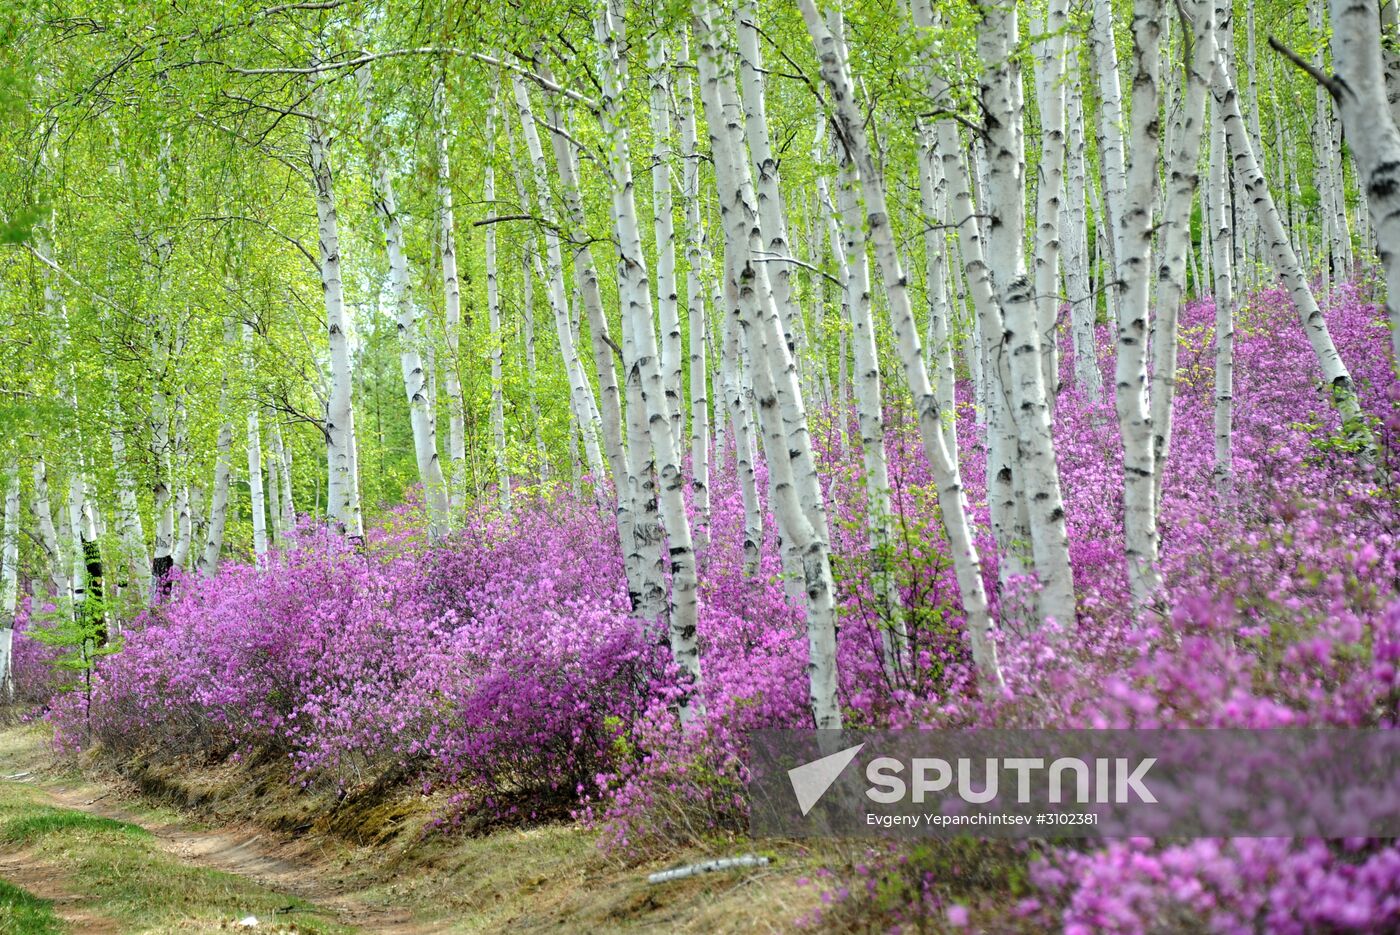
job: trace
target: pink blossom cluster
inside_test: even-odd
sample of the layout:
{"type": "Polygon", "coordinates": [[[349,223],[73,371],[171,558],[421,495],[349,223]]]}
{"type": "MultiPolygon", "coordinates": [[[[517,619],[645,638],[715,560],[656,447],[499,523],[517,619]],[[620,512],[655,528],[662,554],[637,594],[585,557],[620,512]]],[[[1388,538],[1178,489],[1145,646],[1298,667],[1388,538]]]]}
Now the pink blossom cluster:
{"type": "MultiPolygon", "coordinates": [[[[68,694],[53,706],[61,738],[79,744],[91,736],[117,750],[150,744],[217,755],[260,749],[287,755],[302,779],[352,785],[382,776],[469,792],[465,807],[515,809],[530,817],[573,807],[617,852],[639,854],[743,832],[746,730],[808,725],[803,610],[786,593],[774,520],[764,513],[763,565],[756,576],[743,574],[744,515],[732,451],[715,453],[707,543],[700,552],[703,720],[682,728],[663,629],[640,626],[630,615],[616,529],[592,500],[520,498],[510,516],[483,504],[447,542],[430,546],[415,538],[410,523],[376,534],[359,550],[311,527],[259,566],[229,563],[213,579],[181,578],[172,596],[129,629],[124,650],[101,663],[90,710],[68,694]]],[[[1123,557],[1121,448],[1110,395],[1096,406],[1071,386],[1058,394],[1056,430],[1080,620],[998,633],[1008,690],[993,696],[978,687],[927,464],[905,406],[895,398],[887,409],[894,546],[886,559],[911,631],[911,660],[893,675],[880,664],[880,631],[890,616],[874,595],[878,564],[869,555],[858,433],[828,409],[815,432],[827,488],[841,620],[838,648],[841,700],[851,726],[1271,727],[1313,725],[1395,727],[1400,705],[1400,546],[1395,475],[1400,462],[1400,385],[1387,354],[1383,315],[1356,287],[1338,288],[1325,311],[1335,340],[1355,379],[1377,445],[1368,458],[1348,449],[1287,295],[1273,290],[1252,297],[1238,313],[1233,484],[1222,496],[1213,478],[1213,304],[1192,302],[1182,314],[1181,370],[1161,516],[1163,609],[1150,623],[1132,619],[1123,557]]],[[[1148,932],[1162,918],[1216,931],[1391,931],[1400,926],[1400,851],[1385,842],[1241,841],[1023,850],[1035,891],[1016,911],[1068,931],[1148,932]]],[[[885,916],[890,925],[975,924],[988,908],[947,898],[939,873],[904,855],[875,857],[852,880],[834,883],[834,904],[862,899],[873,883],[908,866],[910,900],[885,916]]],[[[986,461],[968,385],[958,386],[962,470],[995,605],[1024,598],[998,589],[983,479],[986,461]]],[[[1102,369],[1111,374],[1112,340],[1101,333],[1102,369]]]]}

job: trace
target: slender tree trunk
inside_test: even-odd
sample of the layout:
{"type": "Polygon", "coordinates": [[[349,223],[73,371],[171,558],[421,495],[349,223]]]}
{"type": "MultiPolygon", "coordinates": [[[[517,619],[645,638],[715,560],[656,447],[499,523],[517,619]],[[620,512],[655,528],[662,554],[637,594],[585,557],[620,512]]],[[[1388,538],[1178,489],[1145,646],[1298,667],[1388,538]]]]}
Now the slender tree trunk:
{"type": "Polygon", "coordinates": [[[490,341],[491,373],[491,419],[498,502],[503,512],[510,514],[512,503],[512,484],[509,467],[504,415],[504,394],[502,361],[504,342],[501,327],[501,308],[497,267],[496,192],[494,159],[496,103],[499,89],[493,79],[493,89],[486,116],[487,151],[484,172],[483,195],[488,211],[484,236],[485,269],[490,341]]]}
{"type": "Polygon", "coordinates": [[[1097,304],[1090,277],[1091,267],[1088,244],[1089,213],[1085,145],[1085,127],[1080,87],[1077,82],[1068,89],[1067,102],[1069,165],[1067,176],[1067,191],[1065,281],[1071,309],[1071,333],[1073,342],[1075,383],[1091,406],[1101,404],[1103,396],[1103,377],[1097,357],[1098,344],[1096,330],[1097,304]]]}
{"type": "Polygon", "coordinates": [[[944,426],[944,441],[951,461],[957,463],[959,448],[956,426],[955,375],[953,360],[954,330],[947,294],[947,186],[934,126],[922,127],[918,154],[921,203],[924,227],[926,298],[928,306],[927,351],[928,363],[933,369],[932,378],[944,426]]]}
{"type": "Polygon", "coordinates": [[[688,322],[691,408],[691,467],[692,503],[695,515],[695,545],[698,551],[705,549],[709,541],[710,505],[709,482],[709,409],[707,379],[707,312],[701,272],[704,266],[706,238],[700,211],[700,164],[688,32],[682,31],[678,64],[678,124],[683,161],[682,196],[685,208],[686,288],[688,322]]]}
{"type": "Polygon", "coordinates": [[[587,317],[599,394],[599,410],[604,446],[613,476],[616,495],[616,520],[634,617],[647,622],[659,619],[665,607],[661,543],[646,424],[643,409],[632,396],[639,388],[618,385],[613,343],[599,284],[599,279],[588,237],[584,233],[588,228],[578,184],[578,169],[575,162],[575,146],[566,133],[563,112],[550,104],[546,111],[562,196],[573,238],[575,279],[587,317]],[[620,393],[627,391],[629,414],[624,424],[620,393]]]}
{"type": "Polygon", "coordinates": [[[903,671],[908,637],[898,585],[893,576],[891,523],[892,517],[878,352],[871,306],[869,266],[860,201],[860,179],[853,155],[840,144],[836,146],[840,169],[838,188],[841,239],[834,244],[844,287],[844,301],[850,311],[855,366],[854,383],[867,501],[868,544],[872,566],[872,580],[876,604],[881,616],[882,655],[887,673],[892,681],[903,671]]]}
{"type": "Polygon", "coordinates": [[[657,260],[656,275],[657,312],[659,324],[660,361],[673,434],[678,448],[684,448],[684,417],[682,343],[676,270],[674,213],[670,166],[673,160],[672,143],[671,95],[668,48],[665,40],[659,33],[648,39],[649,114],[652,139],[652,218],[657,260]]]}
{"type": "Polygon", "coordinates": [[[1207,94],[1213,62],[1214,24],[1211,0],[1189,0],[1185,5],[1192,18],[1191,57],[1188,63],[1180,131],[1167,169],[1168,191],[1159,241],[1162,245],[1158,274],[1155,316],[1151,330],[1152,342],[1151,422],[1153,431],[1154,518],[1160,509],[1164,476],[1171,438],[1179,343],[1178,319],[1185,292],[1186,259],[1191,237],[1191,210],[1199,180],[1198,168],[1207,94]]]}
{"type": "MultiPolygon", "coordinates": [[[[260,422],[256,402],[249,406],[246,418],[246,452],[252,521],[254,554],[260,563],[268,548],[267,514],[265,502],[265,492],[262,466],[260,422]]],[[[245,323],[243,327],[243,345],[244,363],[251,383],[254,374],[252,350],[253,331],[251,325],[245,323]]]]}
{"type": "MultiPolygon", "coordinates": [[[[1105,244],[1105,255],[1116,274],[1120,267],[1121,217],[1126,209],[1127,185],[1124,152],[1122,97],[1111,0],[1089,0],[1092,4],[1090,35],[1090,43],[1098,86],[1099,151],[1103,182],[1103,200],[1104,226],[1110,238],[1105,244]]],[[[1111,293],[1118,298],[1116,288],[1111,293]]],[[[1111,315],[1110,322],[1117,319],[1111,315]]]]}
{"type": "MultiPolygon", "coordinates": [[[[556,332],[570,387],[573,412],[583,435],[585,454],[595,484],[601,484],[607,475],[599,445],[599,429],[596,405],[574,341],[563,271],[560,237],[557,227],[545,231],[545,254],[547,269],[541,278],[545,282],[556,326],[556,332]]],[[[514,97],[520,115],[523,140],[534,171],[536,202],[539,210],[545,211],[549,202],[549,172],[535,123],[529,95],[522,78],[512,74],[514,97]]]]}
{"type": "Polygon", "coordinates": [[[0,536],[0,701],[10,702],[14,695],[13,672],[13,635],[18,602],[20,483],[18,461],[12,459],[7,466],[5,476],[6,488],[4,506],[3,532],[0,536]]]}
{"type": "Polygon", "coordinates": [[[447,531],[449,507],[447,483],[442,473],[431,406],[432,397],[423,357],[423,343],[419,333],[418,310],[414,303],[402,226],[392,181],[384,156],[380,122],[374,111],[372,72],[367,64],[357,69],[356,76],[368,130],[366,141],[370,157],[374,205],[382,223],[389,262],[390,303],[396,317],[403,385],[408,404],[416,464],[429,520],[429,537],[439,540],[447,531]]]}
{"type": "Polygon", "coordinates": [[[1042,382],[1052,403],[1060,382],[1057,330],[1056,326],[1060,304],[1059,286],[1061,254],[1061,205],[1065,190],[1066,95],[1065,91],[1066,35],[1069,1],[1050,0],[1043,23],[1037,23],[1037,32],[1048,37],[1036,43],[1037,80],[1041,127],[1041,152],[1036,189],[1036,224],[1034,236],[1034,282],[1037,325],[1040,333],[1042,382]]]}
{"type": "MultiPolygon", "coordinates": [[[[446,370],[445,388],[449,403],[450,508],[455,519],[465,506],[466,484],[465,414],[462,389],[459,374],[463,364],[460,355],[460,335],[462,327],[461,292],[457,261],[454,203],[450,162],[451,129],[449,100],[447,96],[445,67],[440,64],[435,83],[435,125],[438,220],[445,307],[445,337],[449,358],[446,370]]],[[[499,379],[493,370],[493,394],[499,379]]],[[[497,439],[498,449],[503,447],[503,439],[497,439]]]]}
{"type": "Polygon", "coordinates": [[[269,452],[266,462],[267,482],[265,491],[268,515],[268,531],[270,544],[275,547],[281,547],[285,533],[282,521],[281,494],[282,490],[281,477],[282,464],[280,459],[275,452],[269,452]]]}
{"type": "MultiPolygon", "coordinates": [[[[870,235],[886,292],[893,329],[917,416],[921,440],[939,490],[940,512],[948,539],[968,624],[973,657],[983,678],[995,687],[1002,681],[994,642],[990,639],[991,620],[981,577],[980,562],[968,523],[966,497],[956,462],[951,460],[944,441],[942,415],[925,367],[906,281],[895,247],[881,174],[868,142],[846,62],[844,43],[823,19],[812,0],[798,0],[817,54],[822,78],[831,91],[834,108],[832,118],[838,137],[855,161],[863,191],[870,235]]],[[[931,12],[923,0],[916,1],[920,26],[931,26],[931,12]]]]}
{"type": "Polygon", "coordinates": [[[1154,209],[1158,181],[1157,166],[1160,149],[1159,87],[1161,59],[1162,6],[1160,0],[1134,0],[1132,22],[1134,68],[1129,150],[1134,155],[1128,170],[1126,198],[1118,222],[1118,318],[1116,323],[1115,406],[1123,447],[1125,547],[1130,588],[1139,613],[1155,605],[1161,584],[1158,568],[1158,534],[1155,510],[1155,468],[1151,414],[1149,407],[1148,342],[1149,291],[1154,209]]]}
{"type": "Polygon", "coordinates": [[[109,405],[109,433],[113,456],[113,465],[118,498],[118,518],[122,550],[128,563],[128,582],[134,582],[143,603],[149,599],[150,563],[147,551],[145,533],[136,493],[136,487],[127,463],[126,434],[125,423],[120,404],[120,384],[115,368],[109,365],[106,369],[110,384],[109,405]]]}
{"type": "Polygon", "coordinates": [[[310,122],[309,139],[318,223],[320,268],[325,304],[331,371],[331,391],[327,410],[328,516],[343,534],[359,540],[364,536],[359,492],[353,402],[353,377],[348,335],[349,319],[345,310],[340,268],[341,262],[338,223],[330,159],[330,134],[324,123],[324,94],[312,76],[312,99],[318,116],[310,122]]]}
{"type": "Polygon", "coordinates": [[[816,728],[841,728],[842,716],[839,702],[836,651],[837,621],[825,513],[798,382],[764,258],[777,232],[761,232],[758,194],[738,135],[740,108],[734,92],[729,61],[723,58],[706,0],[698,0],[694,7],[695,34],[700,47],[700,78],[726,231],[726,265],[732,290],[738,297],[732,335],[746,335],[766,449],[772,456],[788,450],[790,457],[773,456],[768,470],[777,473],[773,506],[782,533],[795,544],[802,558],[807,612],[809,695],[816,728]]]}
{"type": "Polygon", "coordinates": [[[1232,485],[1233,375],[1234,310],[1231,239],[1233,232],[1230,212],[1227,208],[1230,163],[1223,118],[1218,107],[1212,106],[1209,200],[1212,206],[1211,248],[1213,253],[1215,320],[1214,431],[1214,480],[1218,498],[1227,503],[1232,485]]]}
{"type": "Polygon", "coordinates": [[[989,239],[992,272],[1000,307],[1002,331],[996,353],[1009,357],[1009,400],[1016,433],[1015,466],[1019,511],[1027,511],[1034,567],[1042,589],[1039,598],[1040,615],[1069,626],[1075,618],[1075,601],[1064,509],[1052,436],[1048,388],[1043,381],[1041,338],[1032,280],[1027,274],[1023,249],[1025,178],[1021,77],[1019,64],[1014,54],[1018,31],[1015,9],[982,4],[978,43],[982,64],[981,101],[987,115],[988,197],[985,211],[992,216],[989,239]]]}
{"type": "Polygon", "coordinates": [[[619,251],[618,281],[624,320],[629,325],[635,357],[625,362],[629,375],[638,374],[649,427],[650,442],[658,463],[661,492],[660,503],[668,543],[672,578],[668,638],[675,664],[689,683],[688,693],[680,705],[682,722],[704,715],[699,650],[696,633],[698,602],[695,557],[683,492],[684,480],[665,374],[658,356],[649,283],[634,198],[628,134],[622,100],[627,78],[626,60],[620,47],[624,39],[621,0],[612,0],[596,21],[596,37],[600,45],[600,66],[603,76],[600,124],[610,143],[608,154],[613,216],[619,251]]]}
{"type": "Polygon", "coordinates": [[[54,522],[48,483],[48,466],[43,456],[39,455],[32,465],[33,481],[33,509],[39,529],[39,545],[43,549],[54,601],[60,606],[71,598],[72,581],[63,557],[56,526],[54,522]]]}
{"type": "Polygon", "coordinates": [[[1378,254],[1387,279],[1386,307],[1389,324],[1393,365],[1400,365],[1400,132],[1386,97],[1386,71],[1376,30],[1377,14],[1374,0],[1331,0],[1333,64],[1336,71],[1330,86],[1356,165],[1361,189],[1366,195],[1374,222],[1378,254]]]}
{"type": "MultiPolygon", "coordinates": [[[[230,454],[232,446],[232,423],[228,416],[228,389],[226,377],[221,386],[220,399],[221,422],[216,444],[216,453],[208,529],[199,562],[199,570],[208,577],[216,573],[223,544],[227,518],[230,482],[230,454]]],[[[232,347],[234,340],[234,324],[231,318],[225,320],[224,341],[226,347],[232,347]]]]}
{"type": "Polygon", "coordinates": [[[1373,443],[1366,427],[1352,379],[1333,342],[1325,320],[1284,228],[1267,183],[1261,171],[1244,125],[1237,94],[1230,75],[1228,48],[1219,48],[1217,53],[1212,86],[1216,105],[1221,109],[1234,162],[1263,231],[1273,269],[1290,293],[1305,333],[1316,356],[1333,404],[1341,416],[1344,431],[1355,435],[1368,450],[1373,443]]]}

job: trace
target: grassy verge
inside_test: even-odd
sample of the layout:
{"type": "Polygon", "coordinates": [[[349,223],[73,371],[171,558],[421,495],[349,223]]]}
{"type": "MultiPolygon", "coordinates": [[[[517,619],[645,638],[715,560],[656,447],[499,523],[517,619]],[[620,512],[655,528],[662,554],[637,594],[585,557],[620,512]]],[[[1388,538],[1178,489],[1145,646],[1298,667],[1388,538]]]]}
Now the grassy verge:
{"type": "MultiPolygon", "coordinates": [[[[332,934],[349,931],[303,900],[268,889],[249,879],[185,863],[161,850],[151,833],[136,825],[45,804],[38,789],[14,782],[0,784],[0,853],[7,858],[7,867],[24,869],[23,879],[42,894],[45,890],[29,881],[37,879],[65,894],[65,910],[80,916],[96,915],[121,932],[152,932],[206,931],[251,914],[264,923],[259,930],[332,934]]],[[[7,882],[0,889],[0,933],[42,933],[63,931],[49,901],[7,882]]]]}
{"type": "Polygon", "coordinates": [[[63,929],[50,901],[37,897],[28,891],[0,879],[0,933],[7,935],[59,935],[63,929]]]}

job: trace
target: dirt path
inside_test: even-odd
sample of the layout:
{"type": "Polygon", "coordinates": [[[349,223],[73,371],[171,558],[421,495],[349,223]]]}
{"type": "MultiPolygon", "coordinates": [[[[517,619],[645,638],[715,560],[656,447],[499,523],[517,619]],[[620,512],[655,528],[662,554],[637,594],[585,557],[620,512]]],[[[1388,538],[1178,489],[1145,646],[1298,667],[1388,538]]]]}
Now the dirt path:
{"type": "MultiPolygon", "coordinates": [[[[53,805],[141,826],[151,833],[160,849],[179,861],[234,874],[313,903],[342,924],[386,935],[430,935],[450,930],[445,926],[416,922],[411,911],[399,906],[374,904],[361,893],[347,887],[337,867],[294,838],[251,826],[225,826],[207,830],[187,821],[153,822],[149,815],[123,807],[118,791],[95,786],[50,784],[26,777],[53,805]]],[[[66,894],[51,895],[26,884],[19,869],[20,861],[13,858],[0,861],[0,875],[54,902],[60,917],[62,903],[73,898],[66,894]]],[[[88,926],[86,919],[74,931],[100,933],[118,929],[88,926]]]]}

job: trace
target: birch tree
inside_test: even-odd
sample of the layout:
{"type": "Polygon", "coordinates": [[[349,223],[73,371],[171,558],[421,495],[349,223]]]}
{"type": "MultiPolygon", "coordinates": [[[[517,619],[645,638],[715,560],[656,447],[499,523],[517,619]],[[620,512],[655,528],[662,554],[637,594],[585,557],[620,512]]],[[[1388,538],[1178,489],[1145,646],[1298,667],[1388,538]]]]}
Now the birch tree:
{"type": "Polygon", "coordinates": [[[626,40],[621,0],[611,0],[595,21],[603,81],[599,122],[611,141],[608,163],[613,219],[618,241],[618,282],[625,320],[636,355],[623,363],[630,373],[638,374],[651,446],[658,464],[661,509],[669,548],[671,579],[669,641],[674,661],[691,686],[681,708],[682,722],[704,714],[699,651],[696,633],[698,604],[695,556],[683,494],[684,480],[665,379],[658,355],[648,275],[634,199],[628,130],[621,100],[627,80],[627,64],[620,46],[626,40]]]}
{"type": "Polygon", "coordinates": [[[1400,362],[1400,134],[1386,95],[1386,73],[1377,32],[1378,13],[1375,0],[1333,0],[1331,7],[1332,45],[1334,74],[1329,77],[1315,72],[1315,77],[1335,101],[1374,221],[1379,256],[1387,281],[1386,308],[1391,340],[1392,362],[1400,362]]]}
{"type": "Polygon", "coordinates": [[[440,539],[446,532],[449,508],[447,483],[442,473],[436,437],[436,424],[431,411],[432,398],[424,362],[422,340],[419,332],[418,309],[414,304],[403,230],[387,159],[380,119],[375,112],[372,75],[369,65],[357,68],[356,77],[368,128],[367,145],[370,153],[374,206],[383,226],[385,246],[389,261],[389,300],[396,319],[404,391],[408,402],[416,463],[429,519],[429,536],[434,539],[440,539]]]}
{"type": "MultiPolygon", "coordinates": [[[[436,166],[436,189],[439,227],[438,234],[444,297],[444,329],[448,355],[445,384],[449,407],[450,508],[457,516],[465,505],[467,464],[463,394],[459,374],[463,364],[460,353],[460,336],[462,328],[461,286],[458,268],[450,150],[451,146],[450,109],[447,93],[446,67],[440,64],[435,76],[434,95],[436,166]]],[[[493,433],[495,429],[499,359],[498,344],[493,341],[493,433]]],[[[504,455],[503,432],[495,440],[499,457],[504,455]]],[[[499,331],[498,320],[491,330],[494,337],[499,331]]]]}
{"type": "Polygon", "coordinates": [[[308,122],[312,174],[318,223],[318,255],[324,300],[331,368],[331,387],[326,416],[328,475],[327,493],[328,515],[344,534],[361,540],[364,536],[354,441],[355,432],[348,325],[343,293],[338,221],[330,158],[330,136],[324,122],[324,91],[313,74],[311,92],[315,116],[308,122]]]}

